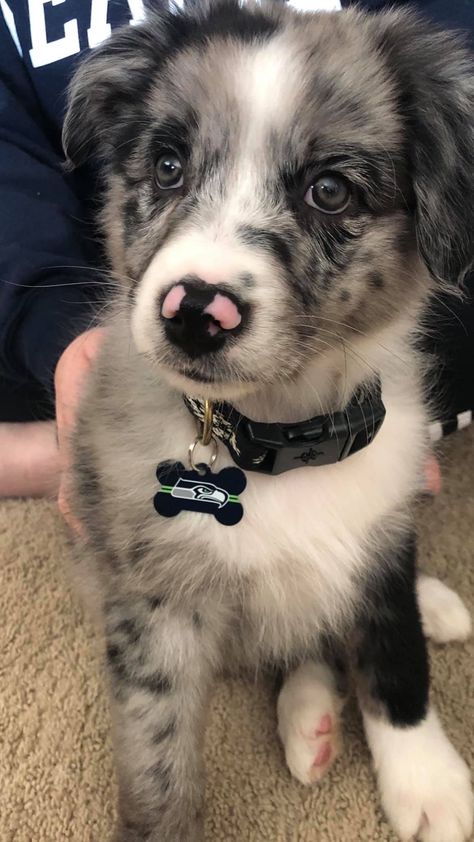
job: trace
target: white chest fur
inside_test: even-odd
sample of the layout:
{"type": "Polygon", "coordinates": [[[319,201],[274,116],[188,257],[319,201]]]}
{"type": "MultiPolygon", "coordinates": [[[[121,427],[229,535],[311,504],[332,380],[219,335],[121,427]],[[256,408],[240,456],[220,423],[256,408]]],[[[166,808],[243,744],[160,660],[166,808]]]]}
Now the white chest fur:
{"type": "MultiPolygon", "coordinates": [[[[189,564],[176,569],[176,576],[193,576],[193,565],[205,565],[207,555],[210,567],[218,565],[220,578],[228,579],[229,586],[245,593],[245,609],[258,625],[261,641],[268,632],[273,648],[278,638],[283,648],[297,624],[304,637],[305,618],[310,618],[308,629],[325,624],[337,626],[342,616],[346,616],[357,593],[356,581],[368,563],[371,533],[384,519],[402,506],[417,487],[424,453],[424,412],[417,398],[407,393],[399,394],[387,387],[384,392],[387,415],[379,434],[371,445],[343,462],[331,466],[298,468],[276,477],[247,472],[247,487],[241,496],[244,512],[243,521],[232,527],[220,525],[212,515],[183,512],[170,520],[155,513],[152,506],[153,495],[159,488],[154,472],[159,461],[174,459],[186,462],[187,448],[195,433],[194,422],[179,399],[162,406],[158,422],[151,427],[151,412],[138,413],[127,433],[126,451],[118,452],[117,443],[103,427],[99,447],[108,481],[122,495],[129,495],[147,517],[146,533],[159,550],[160,545],[172,546],[190,560],[189,564]]],[[[217,469],[233,464],[225,446],[220,443],[217,469]]]]}

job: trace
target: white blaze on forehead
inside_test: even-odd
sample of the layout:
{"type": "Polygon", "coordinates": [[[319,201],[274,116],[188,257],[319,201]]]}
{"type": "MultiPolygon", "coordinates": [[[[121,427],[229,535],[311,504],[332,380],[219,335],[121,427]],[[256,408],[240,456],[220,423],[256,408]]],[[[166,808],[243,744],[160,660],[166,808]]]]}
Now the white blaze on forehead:
{"type": "Polygon", "coordinates": [[[254,140],[261,143],[264,139],[263,135],[273,128],[277,130],[287,124],[296,98],[301,96],[304,76],[304,65],[302,60],[290,46],[286,34],[273,36],[269,41],[242,49],[240,64],[232,70],[234,81],[236,98],[241,110],[241,117],[244,122],[244,131],[249,141],[254,140]]]}
{"type": "Polygon", "coordinates": [[[340,11],[342,7],[340,0],[289,0],[289,5],[299,11],[307,12],[324,11],[322,12],[340,11]]]}
{"type": "Polygon", "coordinates": [[[326,12],[339,11],[342,9],[341,0],[287,0],[289,6],[301,12],[319,12],[321,11],[326,12]]]}
{"type": "Polygon", "coordinates": [[[261,44],[241,47],[238,54],[230,57],[226,75],[226,82],[231,84],[238,111],[239,130],[234,140],[234,155],[232,164],[226,174],[225,197],[218,210],[212,228],[234,236],[237,228],[246,224],[260,226],[274,222],[270,217],[273,209],[269,207],[267,191],[268,176],[272,174],[272,153],[271,146],[273,138],[284,137],[296,118],[296,104],[301,100],[305,83],[304,58],[296,51],[284,32],[261,44]]]}

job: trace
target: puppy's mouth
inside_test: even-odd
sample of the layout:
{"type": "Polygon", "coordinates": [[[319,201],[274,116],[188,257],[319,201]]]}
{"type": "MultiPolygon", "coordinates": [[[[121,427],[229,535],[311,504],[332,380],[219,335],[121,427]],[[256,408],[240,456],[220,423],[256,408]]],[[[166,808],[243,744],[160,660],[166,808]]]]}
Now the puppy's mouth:
{"type": "Polygon", "coordinates": [[[205,363],[185,363],[175,360],[160,361],[160,368],[165,378],[172,385],[185,392],[203,397],[230,400],[255,391],[261,385],[257,381],[245,378],[235,372],[228,371],[216,363],[212,364],[208,358],[205,363]]]}
{"type": "Polygon", "coordinates": [[[202,383],[212,385],[212,384],[216,385],[221,382],[221,378],[219,374],[212,375],[191,367],[187,369],[178,367],[175,369],[175,373],[190,380],[197,383],[202,383]]]}

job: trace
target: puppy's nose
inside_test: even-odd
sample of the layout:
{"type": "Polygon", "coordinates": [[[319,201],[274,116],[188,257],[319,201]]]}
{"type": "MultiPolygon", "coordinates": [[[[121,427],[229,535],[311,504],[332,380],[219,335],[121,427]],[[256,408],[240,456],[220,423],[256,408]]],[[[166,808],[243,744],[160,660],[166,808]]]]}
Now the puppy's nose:
{"type": "Polygon", "coordinates": [[[229,337],[236,334],[243,326],[248,306],[238,300],[235,296],[213,284],[209,284],[199,279],[189,281],[184,281],[173,286],[166,295],[161,304],[161,316],[164,321],[166,335],[170,341],[194,358],[220,349],[229,337]]]}

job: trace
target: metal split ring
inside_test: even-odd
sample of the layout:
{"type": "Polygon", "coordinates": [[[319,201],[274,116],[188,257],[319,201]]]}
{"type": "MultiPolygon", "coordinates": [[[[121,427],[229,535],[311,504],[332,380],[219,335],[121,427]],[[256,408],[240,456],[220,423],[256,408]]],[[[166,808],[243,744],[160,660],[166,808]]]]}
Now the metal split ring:
{"type": "Polygon", "coordinates": [[[218,452],[218,441],[212,435],[206,444],[203,437],[199,436],[190,444],[188,451],[189,464],[190,464],[192,470],[196,470],[199,473],[204,473],[198,469],[204,464],[209,468],[212,468],[217,458],[218,452]],[[195,450],[198,444],[205,447],[212,443],[212,451],[209,462],[205,463],[201,460],[197,463],[195,463],[194,458],[195,450]]]}

